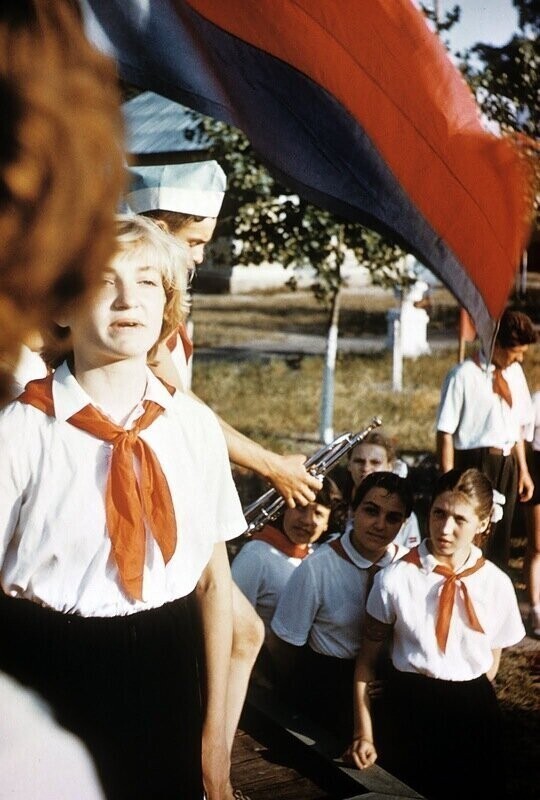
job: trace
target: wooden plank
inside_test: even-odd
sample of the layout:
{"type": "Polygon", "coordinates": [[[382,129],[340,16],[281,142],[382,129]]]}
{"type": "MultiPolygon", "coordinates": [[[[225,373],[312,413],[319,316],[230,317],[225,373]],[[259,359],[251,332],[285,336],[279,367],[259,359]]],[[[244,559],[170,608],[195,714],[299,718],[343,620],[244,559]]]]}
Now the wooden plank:
{"type": "Polygon", "coordinates": [[[327,800],[339,800],[343,797],[327,791],[309,776],[303,774],[301,760],[295,751],[287,748],[282,736],[280,741],[275,741],[275,733],[267,732],[259,738],[264,739],[264,744],[242,730],[235,738],[231,774],[233,785],[240,788],[252,800],[327,800]]]}
{"type": "Polygon", "coordinates": [[[364,770],[360,770],[347,766],[338,758],[332,757],[337,751],[336,741],[333,736],[299,712],[291,709],[278,698],[273,691],[252,684],[248,693],[247,704],[285,731],[309,751],[318,755],[326,764],[331,765],[338,775],[357,784],[360,796],[366,798],[369,792],[372,798],[379,796],[389,800],[393,798],[400,800],[424,800],[420,794],[377,765],[364,770]]]}

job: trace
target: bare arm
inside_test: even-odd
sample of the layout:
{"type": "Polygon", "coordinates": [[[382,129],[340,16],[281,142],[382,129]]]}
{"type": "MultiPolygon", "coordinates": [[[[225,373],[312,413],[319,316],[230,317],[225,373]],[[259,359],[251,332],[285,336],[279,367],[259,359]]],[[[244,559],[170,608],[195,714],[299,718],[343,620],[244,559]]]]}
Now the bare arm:
{"type": "Polygon", "coordinates": [[[308,473],[304,465],[305,456],[300,454],[280,455],[268,450],[242,434],[218,416],[226,441],[231,461],[239,466],[250,469],[269,481],[276,490],[284,499],[289,507],[294,507],[297,503],[302,506],[314,501],[316,492],[320,489],[321,485],[319,481],[308,473]]]}
{"type": "Polygon", "coordinates": [[[518,496],[521,502],[526,502],[532,498],[534,491],[534,483],[529,472],[527,464],[524,441],[522,440],[515,444],[515,451],[518,464],[518,496]]]}
{"type": "Polygon", "coordinates": [[[230,762],[226,739],[226,700],[232,641],[232,584],[226,547],[224,543],[219,543],[214,546],[213,554],[196,587],[195,594],[202,626],[205,662],[204,683],[203,687],[205,698],[202,749],[202,762],[204,786],[208,800],[232,800],[232,792],[229,781],[230,762]]]}
{"type": "Polygon", "coordinates": [[[384,643],[384,639],[374,640],[364,638],[361,648],[356,660],[353,689],[353,700],[354,722],[353,740],[344,757],[353,762],[358,769],[363,769],[374,764],[377,758],[377,753],[374,741],[368,686],[375,678],[375,667],[384,643]]]}
{"type": "MultiPolygon", "coordinates": [[[[226,441],[230,460],[236,465],[252,470],[268,481],[284,499],[289,508],[298,504],[302,506],[314,501],[316,492],[320,489],[321,483],[309,473],[304,466],[305,456],[300,454],[280,455],[266,449],[235,429],[218,415],[216,415],[223,431],[226,441]]],[[[185,391],[167,345],[163,342],[158,349],[157,355],[151,367],[157,376],[180,391],[185,391]]],[[[205,404],[197,395],[189,391],[190,396],[199,402],[205,404]]]]}
{"type": "Polygon", "coordinates": [[[437,456],[439,467],[442,473],[445,473],[454,468],[454,454],[453,435],[442,431],[437,431],[437,456]]]}

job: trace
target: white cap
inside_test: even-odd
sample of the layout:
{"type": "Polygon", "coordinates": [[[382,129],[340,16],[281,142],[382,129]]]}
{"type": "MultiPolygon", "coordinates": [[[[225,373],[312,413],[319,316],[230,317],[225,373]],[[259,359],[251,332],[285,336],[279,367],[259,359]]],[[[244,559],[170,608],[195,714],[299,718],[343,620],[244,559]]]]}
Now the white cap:
{"type": "Polygon", "coordinates": [[[172,211],[202,217],[217,217],[220,211],[226,188],[226,175],[218,163],[213,160],[207,161],[168,165],[144,166],[130,167],[131,185],[125,199],[131,210],[137,214],[153,210],[172,211]]]}

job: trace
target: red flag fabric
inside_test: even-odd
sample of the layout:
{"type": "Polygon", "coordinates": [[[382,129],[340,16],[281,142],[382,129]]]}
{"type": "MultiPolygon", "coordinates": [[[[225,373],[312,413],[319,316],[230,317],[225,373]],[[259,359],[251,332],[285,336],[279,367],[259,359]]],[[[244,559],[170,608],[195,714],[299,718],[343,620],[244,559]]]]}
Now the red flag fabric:
{"type": "Polygon", "coordinates": [[[473,94],[412,0],[371,0],[362,3],[333,0],[170,0],[150,4],[144,0],[83,0],[89,34],[95,42],[116,56],[122,78],[241,128],[277,179],[307,199],[346,218],[359,221],[390,236],[439,276],[471,316],[485,349],[489,353],[497,321],[505,307],[520,259],[529,239],[532,215],[529,167],[513,142],[484,130],[473,94]]]}

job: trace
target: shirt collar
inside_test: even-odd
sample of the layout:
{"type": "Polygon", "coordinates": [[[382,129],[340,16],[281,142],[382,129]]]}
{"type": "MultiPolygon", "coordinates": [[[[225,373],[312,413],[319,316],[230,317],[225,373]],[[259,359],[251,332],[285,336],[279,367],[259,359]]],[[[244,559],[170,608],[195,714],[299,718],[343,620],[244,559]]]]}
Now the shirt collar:
{"type": "MultiPolygon", "coordinates": [[[[351,532],[347,532],[341,538],[341,543],[346,553],[356,566],[362,569],[367,569],[372,566],[372,562],[360,555],[352,543],[351,538],[351,532]]],[[[376,563],[382,567],[390,564],[393,560],[396,549],[394,545],[390,544],[386,549],[386,551],[382,557],[376,563]]]]}
{"type": "MultiPolygon", "coordinates": [[[[52,386],[53,399],[56,419],[63,422],[88,405],[96,405],[78,382],[70,370],[65,360],[54,372],[52,386]]],[[[141,402],[145,400],[152,400],[165,409],[171,408],[173,401],[173,397],[165,386],[147,367],[147,382],[145,392],[141,402]]]]}
{"type": "MultiPolygon", "coordinates": [[[[424,539],[418,547],[418,552],[423,570],[426,572],[432,572],[437,566],[441,566],[441,563],[429,552],[428,545],[428,539],[424,539]]],[[[474,545],[471,545],[471,551],[466,561],[456,572],[456,575],[467,569],[474,566],[478,560],[482,557],[482,551],[474,545]]]]}

